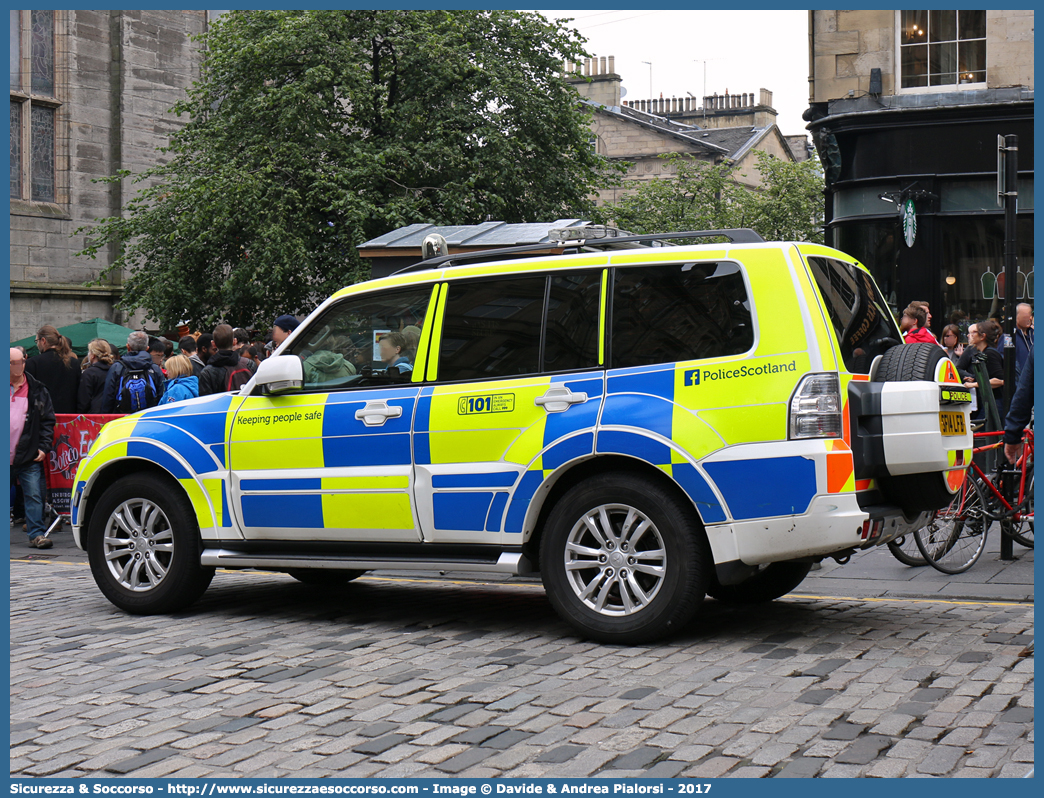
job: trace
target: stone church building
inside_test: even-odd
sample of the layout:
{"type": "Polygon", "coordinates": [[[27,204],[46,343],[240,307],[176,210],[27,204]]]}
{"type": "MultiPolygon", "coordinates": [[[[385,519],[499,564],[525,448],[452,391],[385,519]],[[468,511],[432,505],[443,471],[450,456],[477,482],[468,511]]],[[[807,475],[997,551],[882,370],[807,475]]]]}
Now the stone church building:
{"type": "Polygon", "coordinates": [[[110,250],[93,261],[73,256],[85,246],[83,236],[72,236],[73,231],[101,217],[116,216],[140,186],[128,181],[110,184],[94,182],[124,169],[136,174],[158,163],[157,147],[167,144],[170,134],[182,124],[169,110],[198,76],[202,50],[190,37],[206,30],[207,11],[119,10],[10,10],[11,167],[10,172],[10,283],[11,341],[34,333],[43,324],[64,325],[100,317],[135,327],[139,321],[113,312],[113,304],[123,292],[118,274],[103,286],[85,287],[116,255],[110,250]]]}

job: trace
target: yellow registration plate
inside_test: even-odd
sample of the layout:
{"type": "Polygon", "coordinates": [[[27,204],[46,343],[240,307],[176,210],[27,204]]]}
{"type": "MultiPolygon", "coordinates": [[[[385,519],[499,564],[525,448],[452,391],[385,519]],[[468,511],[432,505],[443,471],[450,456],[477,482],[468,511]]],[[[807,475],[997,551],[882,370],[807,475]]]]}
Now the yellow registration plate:
{"type": "Polygon", "coordinates": [[[940,429],[943,436],[957,436],[966,434],[966,428],[964,414],[960,412],[941,411],[939,414],[940,429]]]}

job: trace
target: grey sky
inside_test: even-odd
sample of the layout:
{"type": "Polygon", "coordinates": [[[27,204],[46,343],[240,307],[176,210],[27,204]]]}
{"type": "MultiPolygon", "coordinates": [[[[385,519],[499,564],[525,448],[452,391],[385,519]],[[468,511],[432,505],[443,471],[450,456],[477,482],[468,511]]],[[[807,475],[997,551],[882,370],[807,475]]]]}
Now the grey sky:
{"type": "Polygon", "coordinates": [[[773,92],[773,106],[779,113],[777,121],[783,134],[806,133],[801,116],[808,104],[808,58],[807,11],[621,10],[542,10],[538,12],[551,19],[573,17],[572,25],[588,40],[587,50],[597,56],[615,56],[615,68],[622,78],[627,100],[649,99],[650,67],[644,61],[652,61],[652,97],[685,97],[687,91],[700,98],[704,95],[704,70],[706,66],[706,93],[755,93],[762,87],[773,92]]]}

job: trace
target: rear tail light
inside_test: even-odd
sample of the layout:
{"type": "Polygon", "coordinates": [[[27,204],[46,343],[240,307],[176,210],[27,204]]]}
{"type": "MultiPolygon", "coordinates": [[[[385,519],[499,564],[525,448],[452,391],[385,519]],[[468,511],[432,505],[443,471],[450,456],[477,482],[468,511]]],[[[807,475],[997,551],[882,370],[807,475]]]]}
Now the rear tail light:
{"type": "Polygon", "coordinates": [[[867,519],[862,525],[860,537],[862,541],[873,541],[880,537],[883,530],[883,522],[881,519],[873,520],[867,519]]]}
{"type": "Polygon", "coordinates": [[[838,377],[836,373],[808,374],[801,381],[790,402],[789,427],[791,439],[820,438],[831,438],[842,437],[841,403],[838,377]]]}

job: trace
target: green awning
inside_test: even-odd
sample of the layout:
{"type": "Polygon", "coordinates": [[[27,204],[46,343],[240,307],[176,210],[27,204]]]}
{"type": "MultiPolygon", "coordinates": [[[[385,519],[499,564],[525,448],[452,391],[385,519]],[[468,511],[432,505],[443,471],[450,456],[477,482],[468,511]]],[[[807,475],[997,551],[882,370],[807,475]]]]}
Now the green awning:
{"type": "MultiPolygon", "coordinates": [[[[90,341],[96,338],[101,338],[107,341],[120,351],[125,349],[128,336],[134,330],[100,318],[96,318],[91,320],[73,324],[58,328],[59,333],[70,339],[72,349],[80,357],[87,355],[87,347],[90,341]]],[[[11,347],[22,346],[26,349],[27,356],[31,357],[39,353],[34,335],[23,339],[11,342],[11,347]]]]}

